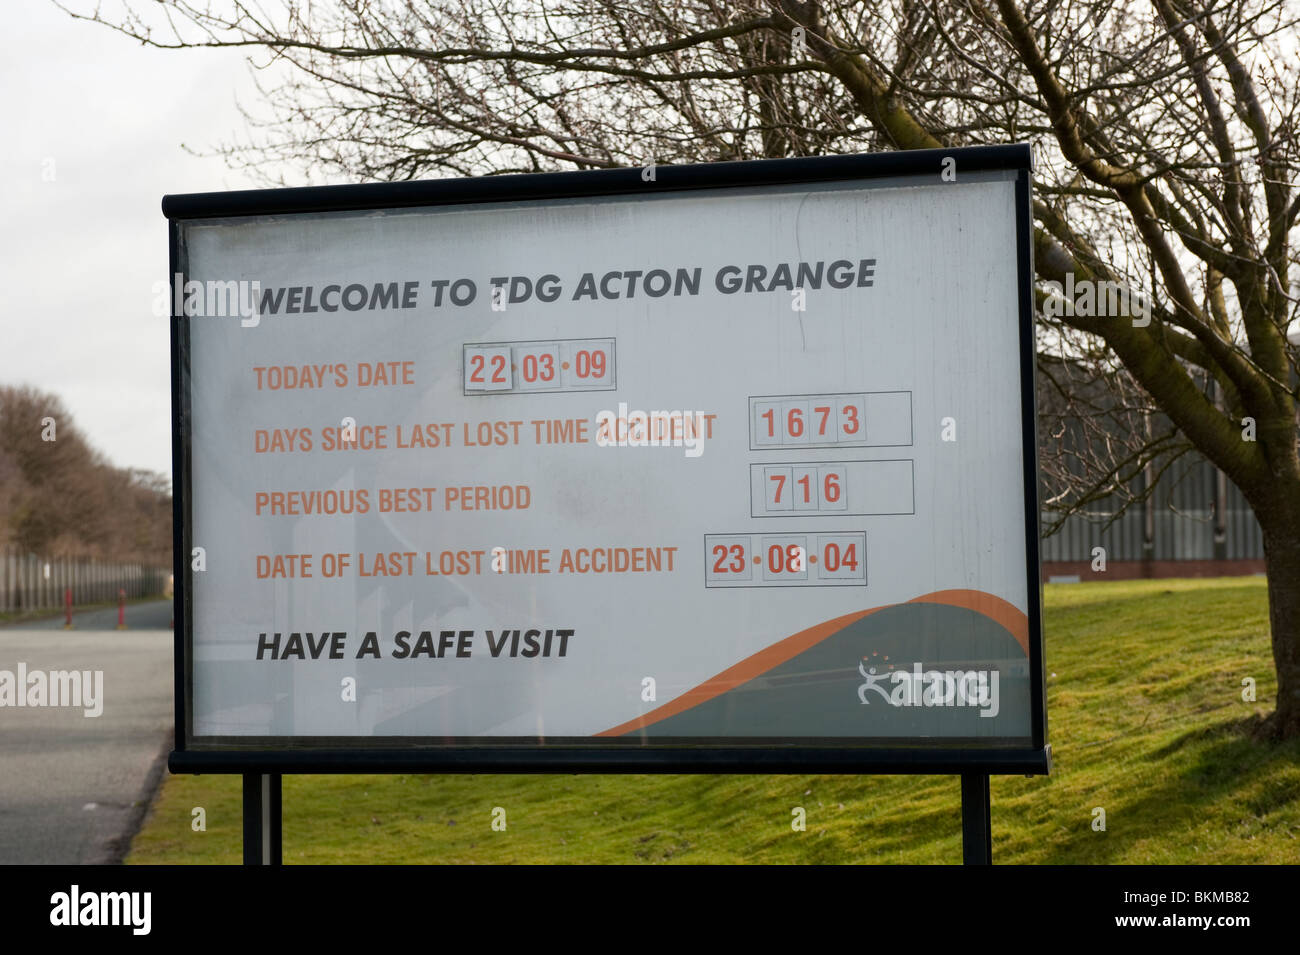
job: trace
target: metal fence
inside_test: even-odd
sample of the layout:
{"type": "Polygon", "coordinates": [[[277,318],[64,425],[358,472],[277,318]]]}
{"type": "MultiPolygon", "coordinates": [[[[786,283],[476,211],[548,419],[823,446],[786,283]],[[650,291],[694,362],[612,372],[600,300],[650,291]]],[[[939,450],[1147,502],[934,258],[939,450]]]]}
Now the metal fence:
{"type": "MultiPolygon", "coordinates": [[[[1255,516],[1239,490],[1208,460],[1191,453],[1161,478],[1148,502],[1134,505],[1104,531],[1105,521],[1115,512],[1103,506],[1091,508],[1089,514],[1071,516],[1058,532],[1042,540],[1043,561],[1090,561],[1094,546],[1104,546],[1108,560],[1248,560],[1264,558],[1261,530],[1255,516]]],[[[1042,516],[1044,528],[1056,518],[1046,511],[1042,516]]]]}
{"type": "Polygon", "coordinates": [[[71,589],[74,605],[81,606],[93,603],[117,601],[119,590],[124,590],[129,599],[163,594],[171,573],[169,569],[136,564],[61,557],[44,557],[28,553],[18,553],[0,548],[0,612],[57,609],[64,607],[66,590],[71,589]]]}

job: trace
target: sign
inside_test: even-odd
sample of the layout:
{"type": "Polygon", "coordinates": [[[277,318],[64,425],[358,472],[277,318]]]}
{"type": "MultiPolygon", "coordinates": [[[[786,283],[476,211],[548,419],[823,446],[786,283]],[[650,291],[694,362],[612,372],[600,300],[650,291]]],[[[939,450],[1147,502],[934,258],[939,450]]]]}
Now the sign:
{"type": "Polygon", "coordinates": [[[177,516],[177,769],[264,771],[357,768],[814,770],[1047,771],[1040,616],[1027,147],[1018,147],[170,197],[177,516]]]}

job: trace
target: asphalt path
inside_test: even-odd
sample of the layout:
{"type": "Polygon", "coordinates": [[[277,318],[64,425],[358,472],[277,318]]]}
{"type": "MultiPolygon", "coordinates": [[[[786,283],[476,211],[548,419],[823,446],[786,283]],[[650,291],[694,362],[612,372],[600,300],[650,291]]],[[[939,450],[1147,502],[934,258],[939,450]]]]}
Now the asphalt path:
{"type": "Polygon", "coordinates": [[[20,661],[28,671],[102,671],[102,715],[87,716],[86,699],[81,706],[0,706],[0,864],[58,864],[120,862],[163,773],[173,727],[173,693],[171,601],[128,606],[128,630],[116,631],[116,608],[74,616],[74,630],[64,631],[62,619],[0,629],[0,670],[17,675],[20,661]]]}
{"type": "MultiPolygon", "coordinates": [[[[171,625],[172,600],[157,600],[147,602],[128,604],[125,609],[126,626],[128,630],[143,629],[169,629],[171,625]]],[[[73,629],[88,631],[114,631],[117,625],[118,609],[113,607],[73,613],[73,629]]],[[[40,630],[63,629],[66,617],[63,613],[45,619],[21,622],[12,626],[24,629],[40,630]]]]}

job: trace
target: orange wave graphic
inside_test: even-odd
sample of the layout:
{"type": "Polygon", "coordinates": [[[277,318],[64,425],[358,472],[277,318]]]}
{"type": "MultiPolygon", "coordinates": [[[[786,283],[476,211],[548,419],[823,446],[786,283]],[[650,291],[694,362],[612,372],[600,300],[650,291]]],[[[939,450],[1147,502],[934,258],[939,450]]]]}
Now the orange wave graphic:
{"type": "MultiPolygon", "coordinates": [[[[856,612],[826,621],[788,637],[746,658],[678,697],[643,715],[595,735],[599,737],[613,737],[644,728],[708,701],[778,666],[841,630],[873,614],[902,604],[893,604],[856,612]]],[[[1027,616],[1012,604],[994,595],[977,590],[951,589],[919,596],[906,603],[939,604],[969,610],[983,615],[1008,631],[1028,657],[1029,622],[1027,616]]]]}

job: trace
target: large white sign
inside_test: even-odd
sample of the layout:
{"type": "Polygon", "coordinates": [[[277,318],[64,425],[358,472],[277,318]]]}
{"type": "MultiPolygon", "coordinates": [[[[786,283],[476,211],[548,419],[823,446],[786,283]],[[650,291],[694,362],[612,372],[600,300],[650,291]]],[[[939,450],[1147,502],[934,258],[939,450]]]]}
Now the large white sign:
{"type": "Polygon", "coordinates": [[[1023,261],[1018,260],[1016,171],[943,174],[678,191],[647,182],[642,192],[574,198],[178,220],[174,307],[186,331],[188,417],[178,427],[188,453],[189,746],[199,748],[246,739],[343,742],[496,738],[530,739],[941,741],[1028,748],[1035,722],[1031,644],[1039,638],[1026,511],[1023,261]]]}

